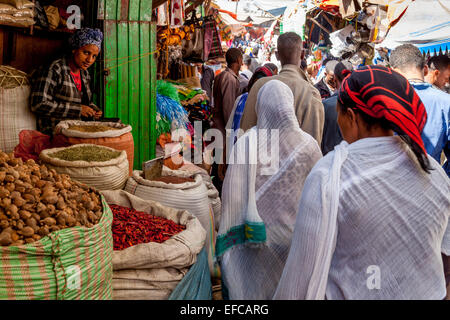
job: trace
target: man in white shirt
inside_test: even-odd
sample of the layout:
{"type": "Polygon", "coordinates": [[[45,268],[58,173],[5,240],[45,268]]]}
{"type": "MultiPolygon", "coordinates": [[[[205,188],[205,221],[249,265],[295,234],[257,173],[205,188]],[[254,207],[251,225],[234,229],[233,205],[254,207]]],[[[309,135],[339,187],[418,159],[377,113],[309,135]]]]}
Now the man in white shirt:
{"type": "Polygon", "coordinates": [[[249,81],[253,75],[253,73],[250,69],[252,62],[252,60],[250,56],[246,55],[244,55],[243,64],[241,71],[239,75],[240,87],[241,90],[247,87],[249,81]]]}

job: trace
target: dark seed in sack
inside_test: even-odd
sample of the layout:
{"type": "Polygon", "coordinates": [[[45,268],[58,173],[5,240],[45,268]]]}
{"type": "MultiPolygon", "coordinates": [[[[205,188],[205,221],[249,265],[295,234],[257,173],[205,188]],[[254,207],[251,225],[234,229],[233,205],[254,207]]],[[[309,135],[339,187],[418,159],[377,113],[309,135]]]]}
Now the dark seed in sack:
{"type": "Polygon", "coordinates": [[[67,161],[75,161],[98,162],[102,162],[109,161],[118,157],[122,153],[119,151],[113,151],[102,147],[96,146],[79,146],[65,149],[54,153],[49,154],[50,157],[59,159],[67,161]]]}
{"type": "Polygon", "coordinates": [[[69,175],[59,174],[44,165],[40,165],[31,160],[24,162],[20,159],[14,158],[13,154],[7,154],[0,151],[0,246],[14,246],[32,243],[39,240],[54,231],[76,226],[91,227],[99,222],[103,213],[100,195],[95,190],[70,179],[69,175]]]}
{"type": "Polygon", "coordinates": [[[133,209],[117,205],[109,205],[113,213],[113,221],[112,226],[114,250],[122,250],[132,246],[144,243],[154,242],[161,243],[169,239],[187,228],[185,226],[177,224],[170,220],[133,209]]]}

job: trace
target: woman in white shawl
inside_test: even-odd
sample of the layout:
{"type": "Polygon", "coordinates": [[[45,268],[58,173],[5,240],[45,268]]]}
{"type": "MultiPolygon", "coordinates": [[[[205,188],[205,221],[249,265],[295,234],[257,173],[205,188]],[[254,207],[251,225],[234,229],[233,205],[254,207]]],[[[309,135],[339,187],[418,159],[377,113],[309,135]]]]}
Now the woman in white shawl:
{"type": "Polygon", "coordinates": [[[231,159],[234,163],[229,164],[223,187],[222,214],[216,246],[222,273],[223,285],[230,299],[271,299],[275,291],[288,254],[299,200],[306,177],[314,165],[322,156],[317,141],[300,129],[293,107],[293,95],[289,87],[279,81],[274,80],[267,83],[259,92],[256,109],[258,117],[257,125],[238,139],[231,152],[231,159]],[[270,157],[263,157],[269,148],[270,157]],[[264,138],[267,131],[267,139],[264,138]]]}
{"type": "Polygon", "coordinates": [[[450,230],[448,223],[450,212],[450,184],[447,176],[438,163],[426,154],[420,134],[426,121],[426,112],[423,104],[407,80],[399,74],[387,68],[379,66],[367,66],[353,72],[341,85],[338,102],[338,122],[345,140],[316,164],[306,181],[300,203],[290,253],[274,299],[442,299],[447,295],[443,264],[450,254],[450,230]]]}

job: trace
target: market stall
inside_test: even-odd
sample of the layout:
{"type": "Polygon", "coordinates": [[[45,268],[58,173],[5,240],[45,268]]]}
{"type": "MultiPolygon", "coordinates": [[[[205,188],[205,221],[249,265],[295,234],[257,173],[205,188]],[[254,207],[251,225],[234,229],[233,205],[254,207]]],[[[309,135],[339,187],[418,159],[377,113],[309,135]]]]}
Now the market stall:
{"type": "Polygon", "coordinates": [[[51,136],[37,131],[30,100],[30,76],[37,65],[44,65],[66,49],[68,36],[79,31],[69,29],[66,1],[60,0],[40,9],[41,1],[32,1],[33,9],[24,1],[0,0],[0,52],[0,63],[13,66],[0,66],[0,98],[4,120],[9,122],[0,128],[0,149],[9,153],[0,152],[0,254],[2,258],[0,276],[0,299],[211,299],[212,288],[211,280],[220,275],[214,261],[215,233],[220,214],[220,199],[207,170],[180,157],[194,147],[195,120],[205,124],[199,136],[208,128],[211,115],[210,98],[202,88],[195,63],[223,59],[222,41],[231,30],[214,9],[209,10],[209,1],[202,2],[130,0],[79,1],[81,10],[86,10],[81,25],[93,37],[99,34],[97,27],[103,31],[104,41],[94,39],[90,44],[96,45],[101,53],[89,73],[93,81],[84,83],[94,92],[95,102],[104,113],[97,119],[69,119],[57,122],[51,136]],[[24,25],[3,22],[26,15],[28,9],[33,11],[32,23],[24,25]],[[194,48],[201,38],[206,40],[188,56],[183,48],[194,48]],[[164,25],[160,20],[164,12],[167,19],[164,25]],[[118,18],[129,21],[125,28],[118,18]],[[32,50],[34,59],[23,59],[22,55],[30,57],[32,50]]]}
{"type": "Polygon", "coordinates": [[[369,0],[346,1],[328,0],[317,0],[319,1],[302,2],[301,10],[306,13],[305,20],[304,36],[308,53],[308,64],[319,70],[317,75],[319,79],[324,69],[323,62],[332,59],[347,59],[355,66],[381,63],[386,64],[386,50],[376,50],[380,48],[392,48],[402,43],[413,43],[419,46],[424,52],[436,49],[445,49],[445,32],[447,17],[445,1],[439,2],[442,9],[437,11],[428,1],[409,1],[369,0]],[[429,21],[437,21],[435,25],[429,21]]]}
{"type": "Polygon", "coordinates": [[[178,208],[191,208],[190,212],[198,216],[207,232],[206,246],[211,276],[218,276],[218,271],[214,261],[215,235],[215,217],[220,211],[220,201],[215,211],[208,195],[209,190],[218,194],[213,185],[209,176],[210,164],[207,160],[210,155],[205,150],[206,144],[203,140],[203,134],[211,127],[212,111],[212,80],[215,72],[208,65],[220,65],[224,58],[222,42],[232,39],[232,28],[225,23],[219,10],[206,1],[202,7],[186,9],[179,2],[169,1],[157,8],[158,24],[157,39],[159,51],[157,93],[157,157],[162,158],[164,166],[174,171],[160,171],[160,175],[169,174],[197,180],[189,184],[180,184],[172,198],[169,194],[174,187],[162,182],[155,183],[153,179],[146,179],[145,172],[135,172],[125,189],[146,199],[160,201],[166,205],[178,208]],[[206,180],[195,178],[195,171],[204,173],[206,180]],[[191,194],[189,203],[182,201],[184,192],[191,194]],[[173,14],[176,3],[182,12],[175,11],[177,18],[176,22],[173,14]],[[207,72],[213,73],[208,83],[207,72]],[[164,194],[168,197],[160,198],[157,194],[164,194]],[[194,172],[188,172],[188,167],[194,168],[194,172]],[[184,177],[182,172],[189,174],[184,177]],[[194,197],[196,204],[192,204],[194,197]]]}
{"type": "Polygon", "coordinates": [[[340,1],[332,0],[322,0],[307,3],[303,2],[303,7],[306,12],[305,37],[310,56],[310,63],[315,63],[320,67],[322,61],[329,59],[349,59],[355,66],[376,63],[388,64],[386,53],[401,44],[409,43],[417,46],[423,54],[429,56],[448,53],[449,43],[448,34],[450,30],[448,20],[450,4],[447,0],[431,1],[415,1],[411,0],[401,1],[377,0],[340,1]]]}

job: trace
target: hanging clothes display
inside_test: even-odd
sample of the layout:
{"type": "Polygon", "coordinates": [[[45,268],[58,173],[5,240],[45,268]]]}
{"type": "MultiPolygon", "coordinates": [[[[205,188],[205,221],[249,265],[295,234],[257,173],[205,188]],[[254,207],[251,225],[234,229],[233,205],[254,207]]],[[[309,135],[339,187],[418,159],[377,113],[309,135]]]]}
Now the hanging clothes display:
{"type": "Polygon", "coordinates": [[[204,52],[204,61],[221,57],[223,57],[223,52],[221,44],[221,39],[217,24],[214,20],[208,20],[204,22],[204,49],[203,54],[204,52]]]}
{"type": "Polygon", "coordinates": [[[170,5],[171,7],[171,20],[170,18],[171,23],[170,23],[172,27],[179,27],[183,25],[184,23],[184,7],[183,0],[172,0],[170,5]]]}
{"type": "Polygon", "coordinates": [[[157,9],[157,25],[160,26],[167,26],[169,23],[168,7],[168,3],[166,1],[164,4],[160,5],[157,9]]]}

